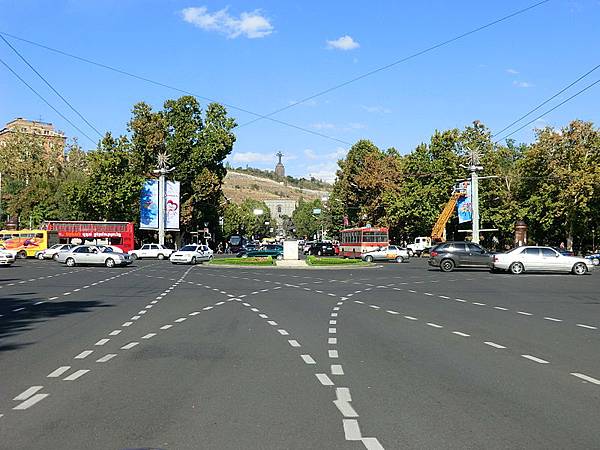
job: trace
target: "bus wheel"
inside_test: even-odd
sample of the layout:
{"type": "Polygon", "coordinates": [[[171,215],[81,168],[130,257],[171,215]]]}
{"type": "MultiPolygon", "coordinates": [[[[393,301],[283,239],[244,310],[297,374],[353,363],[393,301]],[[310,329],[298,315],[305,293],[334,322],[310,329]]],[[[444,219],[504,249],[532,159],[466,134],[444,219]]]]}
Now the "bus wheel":
{"type": "Polygon", "coordinates": [[[22,250],[18,252],[17,255],[18,258],[23,259],[27,258],[27,254],[26,251],[22,250]]]}

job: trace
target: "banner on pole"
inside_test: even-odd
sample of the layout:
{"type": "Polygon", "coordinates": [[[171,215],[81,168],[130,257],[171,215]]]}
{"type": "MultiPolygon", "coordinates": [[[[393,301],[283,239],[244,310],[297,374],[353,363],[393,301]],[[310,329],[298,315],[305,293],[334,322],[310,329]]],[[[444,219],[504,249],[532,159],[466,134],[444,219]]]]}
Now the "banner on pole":
{"type": "Polygon", "coordinates": [[[158,212],[159,209],[158,180],[146,180],[142,188],[140,200],[140,229],[157,230],[159,226],[159,216],[158,212]]]}
{"type": "Polygon", "coordinates": [[[465,191],[465,195],[460,198],[457,202],[457,211],[459,220],[459,224],[462,223],[468,222],[472,220],[472,212],[471,189],[471,182],[464,182],[463,187],[465,191]]]}
{"type": "Polygon", "coordinates": [[[165,228],[166,230],[179,231],[180,200],[180,182],[176,181],[175,182],[167,181],[166,186],[166,194],[165,205],[166,211],[165,218],[166,216],[165,228]]]}

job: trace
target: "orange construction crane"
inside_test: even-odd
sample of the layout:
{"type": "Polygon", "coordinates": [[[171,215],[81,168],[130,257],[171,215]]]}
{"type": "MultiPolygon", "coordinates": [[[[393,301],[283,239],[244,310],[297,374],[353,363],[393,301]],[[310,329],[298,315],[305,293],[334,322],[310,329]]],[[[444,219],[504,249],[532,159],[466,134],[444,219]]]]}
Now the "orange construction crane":
{"type": "Polygon", "coordinates": [[[463,192],[455,190],[450,199],[446,204],[443,210],[437,220],[432,230],[431,237],[432,242],[445,242],[445,228],[448,221],[452,215],[455,207],[459,199],[465,195],[464,190],[463,192]]]}

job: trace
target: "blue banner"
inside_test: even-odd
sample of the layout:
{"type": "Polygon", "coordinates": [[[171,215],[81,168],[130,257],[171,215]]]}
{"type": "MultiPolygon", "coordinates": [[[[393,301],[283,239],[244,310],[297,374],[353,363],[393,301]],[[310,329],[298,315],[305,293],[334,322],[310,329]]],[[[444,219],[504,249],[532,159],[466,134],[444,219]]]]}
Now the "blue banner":
{"type": "Polygon", "coordinates": [[[159,226],[158,217],[159,204],[158,191],[158,180],[146,180],[142,188],[140,203],[140,229],[144,229],[157,230],[159,226]]]}
{"type": "Polygon", "coordinates": [[[470,182],[465,182],[464,185],[465,191],[465,195],[460,198],[457,202],[457,211],[459,220],[459,224],[461,223],[468,222],[472,220],[472,211],[471,190],[471,186],[470,182]]]}

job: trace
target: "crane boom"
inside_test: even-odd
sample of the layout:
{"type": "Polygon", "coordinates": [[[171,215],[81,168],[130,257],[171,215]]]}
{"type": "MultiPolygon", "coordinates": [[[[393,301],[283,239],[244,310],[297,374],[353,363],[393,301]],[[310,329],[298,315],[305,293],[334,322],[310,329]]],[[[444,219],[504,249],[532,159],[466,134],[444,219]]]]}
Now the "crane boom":
{"type": "Polygon", "coordinates": [[[435,224],[432,230],[431,236],[432,242],[439,242],[445,240],[445,228],[448,221],[452,215],[457,202],[461,197],[465,195],[464,192],[454,192],[442,211],[435,224]]]}

